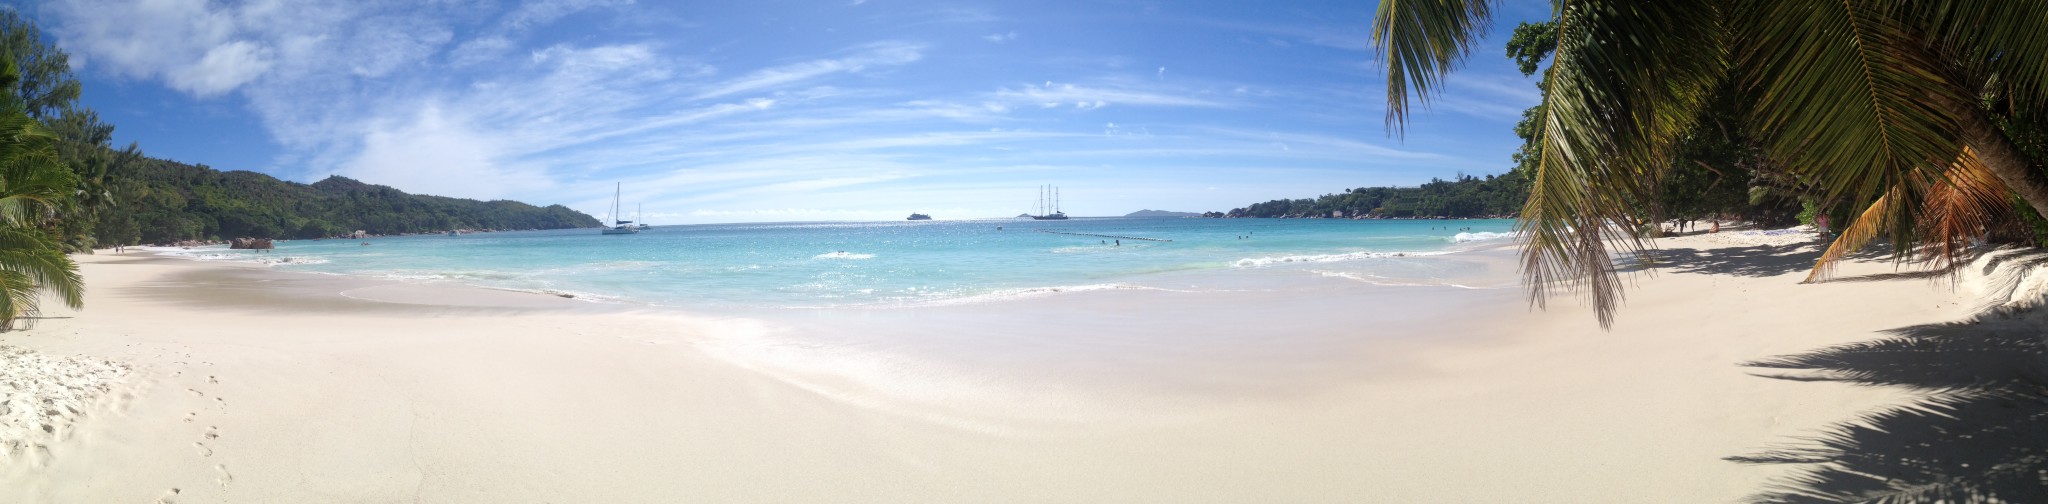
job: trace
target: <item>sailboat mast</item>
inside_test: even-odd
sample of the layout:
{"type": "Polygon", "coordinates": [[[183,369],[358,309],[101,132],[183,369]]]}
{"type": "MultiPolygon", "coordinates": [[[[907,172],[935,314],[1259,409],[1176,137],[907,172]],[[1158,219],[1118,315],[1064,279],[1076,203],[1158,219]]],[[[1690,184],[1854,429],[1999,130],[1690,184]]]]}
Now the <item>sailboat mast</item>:
{"type": "Polygon", "coordinates": [[[1054,192],[1054,205],[1053,210],[1056,214],[1060,212],[1059,208],[1058,189],[1056,186],[1053,188],[1054,192]]]}

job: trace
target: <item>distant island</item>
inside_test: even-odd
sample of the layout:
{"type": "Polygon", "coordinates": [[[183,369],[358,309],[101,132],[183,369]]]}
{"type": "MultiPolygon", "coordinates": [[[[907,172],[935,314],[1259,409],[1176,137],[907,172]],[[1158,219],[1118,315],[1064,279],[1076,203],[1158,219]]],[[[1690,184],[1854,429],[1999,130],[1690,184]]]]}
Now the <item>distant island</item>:
{"type": "Polygon", "coordinates": [[[1208,217],[1249,218],[1335,218],[1358,219],[1393,218],[1481,218],[1514,217],[1528,197],[1530,181],[1517,170],[1499,176],[1489,175],[1483,178],[1460,175],[1454,180],[1434,179],[1417,187],[1381,187],[1346,189],[1339,193],[1323,195],[1314,199],[1278,199],[1234,209],[1228,212],[1203,214],[1208,217]]]}
{"type": "Polygon", "coordinates": [[[1127,214],[1123,217],[1148,218],[1174,218],[1197,217],[1202,217],[1204,214],[1189,212],[1178,212],[1159,210],[1144,209],[1127,214]]]}

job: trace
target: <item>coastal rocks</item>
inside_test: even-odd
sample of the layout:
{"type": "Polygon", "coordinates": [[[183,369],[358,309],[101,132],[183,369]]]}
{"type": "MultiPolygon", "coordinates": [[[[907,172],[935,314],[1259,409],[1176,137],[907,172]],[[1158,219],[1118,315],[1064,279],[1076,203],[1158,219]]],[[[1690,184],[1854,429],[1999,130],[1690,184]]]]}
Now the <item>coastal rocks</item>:
{"type": "Polygon", "coordinates": [[[263,238],[235,238],[230,244],[230,249],[274,249],[275,247],[271,239],[263,238]]]}

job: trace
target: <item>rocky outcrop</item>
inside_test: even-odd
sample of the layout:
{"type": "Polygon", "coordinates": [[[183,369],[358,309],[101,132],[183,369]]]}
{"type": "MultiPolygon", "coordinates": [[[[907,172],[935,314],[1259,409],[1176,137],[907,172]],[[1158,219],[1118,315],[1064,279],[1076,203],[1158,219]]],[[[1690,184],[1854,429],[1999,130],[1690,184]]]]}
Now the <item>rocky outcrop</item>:
{"type": "Polygon", "coordinates": [[[230,249],[275,249],[271,239],[263,238],[236,238],[230,242],[230,249]]]}

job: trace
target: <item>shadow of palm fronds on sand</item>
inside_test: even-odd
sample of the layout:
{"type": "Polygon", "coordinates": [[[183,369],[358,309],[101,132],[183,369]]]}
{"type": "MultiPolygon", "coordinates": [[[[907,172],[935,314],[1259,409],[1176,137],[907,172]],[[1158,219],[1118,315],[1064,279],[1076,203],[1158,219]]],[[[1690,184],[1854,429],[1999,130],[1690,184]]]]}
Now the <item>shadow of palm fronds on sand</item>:
{"type": "Polygon", "coordinates": [[[1746,363],[1760,376],[1785,380],[1849,382],[1867,386],[1904,387],[1921,395],[1916,401],[1867,413],[1754,454],[1727,458],[1739,463],[1796,465],[1797,470],[1771,483],[1749,501],[1763,503],[1866,502],[1899,503],[2048,502],[2048,373],[2048,308],[1995,309],[1963,322],[1917,326],[1894,330],[1881,339],[1746,363]]]}

